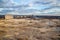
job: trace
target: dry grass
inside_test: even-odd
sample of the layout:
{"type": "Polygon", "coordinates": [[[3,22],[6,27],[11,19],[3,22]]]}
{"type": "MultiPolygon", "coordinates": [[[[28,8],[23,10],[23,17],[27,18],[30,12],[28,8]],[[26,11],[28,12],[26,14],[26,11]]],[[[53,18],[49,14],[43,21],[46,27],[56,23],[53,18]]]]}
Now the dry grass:
{"type": "Polygon", "coordinates": [[[0,20],[0,39],[3,40],[60,40],[60,19],[43,19],[37,20],[29,19],[31,20],[25,19],[12,19],[10,20],[0,20]],[[59,26],[59,31],[58,29],[59,26]]]}

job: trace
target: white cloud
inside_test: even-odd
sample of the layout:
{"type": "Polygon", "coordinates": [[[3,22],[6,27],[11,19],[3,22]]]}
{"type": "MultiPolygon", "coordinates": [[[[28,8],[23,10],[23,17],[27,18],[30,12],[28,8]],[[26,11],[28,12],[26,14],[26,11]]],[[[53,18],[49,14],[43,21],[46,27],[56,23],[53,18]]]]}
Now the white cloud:
{"type": "MultiPolygon", "coordinates": [[[[28,10],[28,7],[29,9],[32,8],[33,9],[34,7],[33,6],[38,5],[39,6],[39,5],[45,5],[45,6],[49,6],[50,5],[51,7],[44,9],[44,11],[41,12],[40,11],[37,12],[36,10],[35,13],[37,15],[37,14],[43,14],[43,13],[51,13],[51,12],[54,12],[58,14],[60,10],[60,8],[55,8],[55,6],[59,6],[60,7],[60,1],[57,0],[33,0],[30,2],[29,3],[25,3],[23,2],[24,5],[21,5],[16,2],[15,2],[13,0],[0,0],[0,3],[1,4],[0,7],[2,7],[2,8],[0,8],[0,11],[2,11],[4,9],[4,10],[6,10],[6,8],[3,8],[4,7],[7,6],[7,7],[11,7],[12,6],[12,8],[7,8],[8,10],[14,10],[20,12],[20,10],[23,11],[24,9],[27,9],[28,10]],[[15,9],[14,7],[16,7],[15,9]],[[19,7],[18,9],[17,7],[19,7]],[[3,8],[3,9],[2,9],[3,8]]],[[[25,14],[34,14],[34,11],[28,13],[25,13],[25,14]]],[[[12,14],[15,14],[15,13],[12,13],[12,14]]],[[[36,9],[38,9],[36,8],[36,9]]],[[[17,0],[18,1],[18,0],[17,0]]],[[[30,11],[30,10],[29,10],[30,11]]],[[[21,12],[22,13],[22,12],[21,12]]],[[[18,13],[19,14],[19,13],[18,13]]],[[[23,13],[24,14],[24,13],[23,13]]]]}
{"type": "Polygon", "coordinates": [[[16,11],[13,12],[7,12],[6,14],[18,15],[21,14],[16,11]]]}
{"type": "Polygon", "coordinates": [[[3,9],[4,8],[0,8],[0,13],[3,9]]]}
{"type": "Polygon", "coordinates": [[[29,7],[32,7],[33,5],[33,3],[29,3],[29,7]]]}

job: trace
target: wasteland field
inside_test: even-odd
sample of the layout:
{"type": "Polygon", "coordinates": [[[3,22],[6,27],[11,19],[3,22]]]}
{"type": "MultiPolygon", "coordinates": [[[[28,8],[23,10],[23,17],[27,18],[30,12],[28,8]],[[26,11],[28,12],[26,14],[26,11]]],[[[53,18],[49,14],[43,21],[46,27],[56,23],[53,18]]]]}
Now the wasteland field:
{"type": "Polygon", "coordinates": [[[0,40],[60,40],[60,19],[8,19],[10,20],[5,19],[1,20],[3,19],[0,19],[0,40]]]}

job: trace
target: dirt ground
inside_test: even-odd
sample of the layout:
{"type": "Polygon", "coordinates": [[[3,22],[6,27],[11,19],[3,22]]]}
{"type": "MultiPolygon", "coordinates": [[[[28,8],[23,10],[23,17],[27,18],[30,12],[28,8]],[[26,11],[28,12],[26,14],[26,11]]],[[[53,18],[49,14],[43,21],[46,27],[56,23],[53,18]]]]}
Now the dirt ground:
{"type": "Polygon", "coordinates": [[[4,19],[6,20],[0,20],[0,40],[60,40],[60,19],[41,19],[37,20],[31,19],[8,19],[10,20],[4,19]]]}

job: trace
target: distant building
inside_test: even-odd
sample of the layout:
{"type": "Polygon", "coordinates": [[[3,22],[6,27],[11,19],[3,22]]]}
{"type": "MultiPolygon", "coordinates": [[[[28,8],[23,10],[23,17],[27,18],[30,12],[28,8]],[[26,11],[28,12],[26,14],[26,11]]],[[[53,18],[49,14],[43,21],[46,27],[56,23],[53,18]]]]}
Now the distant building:
{"type": "Polygon", "coordinates": [[[13,15],[11,14],[6,14],[5,17],[5,19],[13,19],[13,15]]]}
{"type": "Polygon", "coordinates": [[[5,19],[5,15],[0,15],[0,19],[5,19]]]}
{"type": "Polygon", "coordinates": [[[20,19],[25,17],[22,15],[14,15],[14,19],[20,19]]]}

